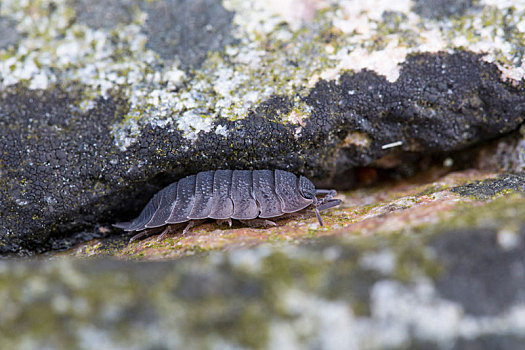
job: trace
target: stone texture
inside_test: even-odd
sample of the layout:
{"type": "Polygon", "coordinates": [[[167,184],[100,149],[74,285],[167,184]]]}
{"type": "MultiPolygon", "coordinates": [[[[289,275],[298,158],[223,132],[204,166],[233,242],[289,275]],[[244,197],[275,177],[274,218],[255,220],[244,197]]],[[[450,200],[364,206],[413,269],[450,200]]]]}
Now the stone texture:
{"type": "Polygon", "coordinates": [[[231,35],[233,14],[224,9],[219,0],[172,0],[166,1],[153,2],[145,6],[148,18],[145,27],[145,31],[148,37],[147,47],[158,53],[163,59],[170,60],[177,56],[184,68],[198,67],[204,61],[209,51],[222,51],[225,45],[232,44],[234,40],[231,35]]]}
{"type": "Polygon", "coordinates": [[[413,9],[417,13],[423,17],[432,18],[439,18],[451,16],[455,16],[459,17],[464,14],[467,10],[473,6],[474,1],[470,0],[439,0],[435,1],[421,0],[416,0],[413,9]]]}
{"type": "Polygon", "coordinates": [[[525,299],[525,284],[523,280],[525,261],[523,257],[525,226],[523,226],[518,236],[512,247],[506,247],[498,242],[498,237],[495,230],[464,230],[460,232],[456,232],[454,237],[443,235],[436,239],[432,245],[438,254],[446,263],[446,273],[438,278],[436,286],[442,296],[447,299],[461,304],[464,311],[468,314],[479,316],[492,316],[502,313],[510,305],[522,303],[525,299]]]}
{"type": "Polygon", "coordinates": [[[507,192],[518,192],[525,193],[525,173],[519,173],[515,174],[503,174],[496,178],[470,183],[463,186],[460,186],[450,189],[454,192],[464,196],[470,196],[482,199],[489,199],[507,192]]]}
{"type": "Polygon", "coordinates": [[[8,18],[0,17],[0,31],[2,35],[0,39],[0,49],[8,48],[10,46],[16,44],[19,38],[19,35],[16,30],[15,25],[16,27],[16,22],[8,18]]]}
{"type": "Polygon", "coordinates": [[[513,133],[505,138],[491,142],[479,148],[479,151],[475,158],[474,166],[481,169],[488,170],[500,170],[515,173],[525,172],[525,128],[523,125],[519,131],[513,133]]]}
{"type": "Polygon", "coordinates": [[[525,251],[525,226],[513,233],[514,245],[504,244],[496,231],[484,229],[453,230],[426,235],[369,237],[358,240],[326,240],[291,246],[263,246],[158,263],[144,263],[104,260],[95,261],[60,259],[38,261],[0,261],[0,301],[6,308],[0,315],[0,330],[3,345],[12,348],[37,344],[51,348],[76,347],[94,348],[100,346],[135,348],[215,347],[268,349],[277,347],[368,349],[426,349],[495,347],[510,349],[521,341],[523,332],[525,251]]]}
{"type": "Polygon", "coordinates": [[[71,3],[76,13],[78,22],[83,23],[93,28],[111,28],[117,23],[131,23],[134,18],[134,10],[136,10],[138,6],[138,2],[133,0],[97,0],[93,1],[83,0],[78,0],[76,1],[72,1],[71,3]]]}
{"type": "MultiPolygon", "coordinates": [[[[517,126],[508,124],[509,118],[521,123],[524,117],[523,87],[516,89],[501,82],[497,68],[483,62],[479,56],[464,52],[454,54],[425,54],[412,56],[404,63],[397,81],[393,84],[371,72],[362,72],[354,75],[344,74],[339,81],[329,84],[325,82],[317,84],[307,99],[308,104],[314,106],[311,122],[324,115],[330,115],[329,124],[324,127],[328,133],[337,128],[343,137],[358,132],[367,136],[366,146],[350,142],[345,145],[342,139],[337,140],[339,145],[335,168],[338,173],[359,165],[368,165],[390,152],[382,147],[397,141],[402,143],[401,149],[408,152],[433,153],[458,150],[484,139],[489,139],[512,130],[517,126]]],[[[315,127],[316,134],[325,130],[315,127]]]]}

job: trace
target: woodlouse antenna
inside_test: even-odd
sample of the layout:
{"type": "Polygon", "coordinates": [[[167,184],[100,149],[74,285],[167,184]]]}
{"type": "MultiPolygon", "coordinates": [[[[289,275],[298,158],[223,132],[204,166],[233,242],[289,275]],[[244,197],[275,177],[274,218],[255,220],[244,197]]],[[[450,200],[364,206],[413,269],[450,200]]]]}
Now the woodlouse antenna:
{"type": "Polygon", "coordinates": [[[320,202],[318,201],[316,197],[314,197],[314,203],[313,201],[314,209],[315,213],[319,222],[320,226],[323,226],[323,222],[319,212],[318,207],[320,202]]]}
{"type": "Polygon", "coordinates": [[[316,196],[313,201],[314,210],[318,219],[320,226],[323,226],[323,222],[319,212],[339,205],[343,202],[339,199],[332,199],[338,193],[334,190],[316,189],[316,195],[325,195],[319,201],[316,196]]]}

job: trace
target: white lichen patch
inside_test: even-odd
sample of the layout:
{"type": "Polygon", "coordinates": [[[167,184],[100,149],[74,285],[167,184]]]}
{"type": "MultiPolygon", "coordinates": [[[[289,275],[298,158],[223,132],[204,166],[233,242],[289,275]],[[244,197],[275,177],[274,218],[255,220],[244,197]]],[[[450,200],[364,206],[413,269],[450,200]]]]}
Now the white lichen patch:
{"type": "Polygon", "coordinates": [[[228,135],[228,131],[226,127],[222,125],[218,125],[215,129],[215,133],[218,135],[223,135],[221,136],[227,137],[228,135]]]}
{"type": "Polygon", "coordinates": [[[501,313],[491,316],[471,316],[466,314],[461,305],[440,297],[433,284],[425,278],[422,278],[414,284],[406,285],[394,280],[380,280],[373,286],[371,294],[371,319],[363,322],[363,331],[360,335],[374,342],[367,344],[372,348],[388,348],[400,345],[414,337],[423,340],[447,343],[459,338],[472,339],[486,335],[497,334],[522,334],[525,330],[525,307],[522,303],[501,310],[501,313]],[[366,334],[375,336],[368,338],[366,334]]]}
{"type": "MultiPolygon", "coordinates": [[[[177,115],[173,113],[173,105],[184,108],[188,106],[172,91],[181,85],[186,78],[186,74],[174,65],[167,65],[162,69],[156,68],[159,61],[155,53],[144,48],[147,40],[140,25],[146,18],[142,15],[137,15],[137,22],[126,25],[118,24],[111,30],[93,29],[79,23],[67,26],[74,16],[74,12],[65,1],[5,1],[0,8],[0,15],[10,17],[18,21],[17,31],[26,33],[15,51],[0,50],[0,56],[6,58],[0,61],[0,88],[26,82],[29,89],[45,89],[58,81],[67,84],[81,83],[86,87],[83,91],[84,97],[77,108],[84,110],[92,108],[94,100],[99,96],[109,97],[117,92],[127,97],[130,102],[130,110],[124,124],[115,126],[113,130],[117,145],[123,150],[136,141],[143,125],[164,126],[174,121],[177,115]],[[56,8],[51,12],[47,11],[52,4],[56,8]],[[148,118],[143,118],[144,113],[148,113],[148,118]]],[[[198,103],[190,102],[190,106],[198,106],[198,103]]]]}
{"type": "Polygon", "coordinates": [[[177,125],[178,129],[184,133],[184,136],[191,140],[196,140],[197,136],[200,131],[208,132],[212,129],[212,118],[203,115],[199,115],[191,111],[187,112],[183,113],[182,117],[177,119],[177,125]]]}
{"type": "Polygon", "coordinates": [[[305,120],[305,114],[301,113],[302,112],[294,108],[287,116],[287,121],[290,123],[302,126],[304,127],[306,125],[305,120]]]}
{"type": "Polygon", "coordinates": [[[509,250],[517,248],[522,242],[521,236],[516,232],[518,230],[505,229],[501,229],[497,234],[497,242],[499,246],[505,250],[509,250]]]}
{"type": "Polygon", "coordinates": [[[366,68],[385,76],[391,82],[395,82],[399,76],[399,64],[405,60],[408,50],[404,47],[400,47],[394,42],[390,42],[385,49],[371,52],[365,49],[357,47],[349,54],[344,53],[333,57],[339,61],[338,67],[326,71],[321,74],[321,78],[328,80],[337,79],[341,71],[348,70],[359,71],[366,68]]]}
{"type": "Polygon", "coordinates": [[[480,0],[480,5],[483,6],[491,6],[504,10],[511,8],[515,8],[518,11],[525,11],[525,2],[521,1],[511,0],[480,0]]]}
{"type": "Polygon", "coordinates": [[[296,289],[289,289],[279,295],[282,313],[287,316],[286,321],[277,319],[270,323],[268,349],[300,349],[309,348],[332,349],[359,349],[360,334],[352,310],[343,301],[332,301],[320,298],[307,292],[296,289]]]}
{"type": "Polygon", "coordinates": [[[294,134],[295,139],[299,139],[301,136],[303,128],[306,126],[306,120],[310,117],[312,110],[310,106],[305,103],[300,103],[296,102],[295,107],[287,115],[283,116],[283,121],[296,125],[295,129],[294,134]]]}
{"type": "Polygon", "coordinates": [[[359,264],[362,268],[374,270],[386,275],[393,273],[395,268],[396,262],[394,253],[391,250],[386,249],[376,252],[370,252],[365,254],[359,259],[359,264]]]}
{"type": "Polygon", "coordinates": [[[333,349],[380,349],[403,348],[408,343],[416,339],[420,342],[428,342],[440,344],[444,348],[461,338],[472,339],[494,334],[503,335],[523,334],[525,327],[525,307],[519,303],[494,316],[468,316],[460,304],[441,297],[432,282],[425,278],[419,278],[408,285],[395,280],[387,279],[379,280],[372,286],[370,296],[370,315],[360,316],[354,314],[350,305],[338,299],[325,299],[307,291],[296,289],[285,289],[279,293],[279,304],[281,313],[285,315],[286,322],[278,318],[271,319],[269,335],[269,348],[299,349],[310,346],[333,349]]]}
{"type": "Polygon", "coordinates": [[[295,28],[301,21],[301,15],[294,14],[289,12],[288,7],[293,0],[288,0],[280,1],[280,4],[276,4],[276,1],[272,0],[266,2],[253,0],[246,1],[240,0],[226,0],[222,2],[226,9],[236,12],[234,22],[237,26],[238,31],[237,36],[242,37],[249,36],[250,41],[255,41],[258,35],[267,35],[274,31],[280,23],[286,22],[289,18],[289,24],[295,28]]]}

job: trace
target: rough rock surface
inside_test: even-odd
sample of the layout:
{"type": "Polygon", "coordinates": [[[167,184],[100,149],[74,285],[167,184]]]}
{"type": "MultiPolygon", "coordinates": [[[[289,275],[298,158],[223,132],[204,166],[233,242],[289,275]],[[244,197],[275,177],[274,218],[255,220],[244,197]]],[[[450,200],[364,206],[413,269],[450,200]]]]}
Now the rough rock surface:
{"type": "Polygon", "coordinates": [[[206,349],[223,348],[272,349],[278,348],[335,349],[478,349],[482,348],[515,349],[524,342],[525,282],[525,224],[513,232],[486,228],[452,230],[435,234],[405,237],[393,236],[365,238],[358,240],[327,240],[292,246],[261,246],[255,249],[210,254],[169,262],[141,263],[101,260],[91,261],[56,259],[48,261],[0,261],[0,300],[5,310],[0,314],[0,332],[3,346],[10,348],[28,347],[67,348],[73,347],[96,348],[101,346],[133,349],[154,348],[158,349],[196,347],[206,349]]]}
{"type": "Polygon", "coordinates": [[[157,189],[179,177],[202,170],[221,168],[279,168],[323,179],[338,178],[352,167],[368,165],[385,156],[401,153],[445,153],[461,149],[519,128],[525,117],[525,88],[523,78],[522,31],[525,8],[502,4],[461,2],[459,18],[447,1],[439,1],[440,15],[429,20],[423,12],[421,0],[411,9],[409,1],[375,6],[341,4],[334,7],[322,1],[291,1],[262,7],[251,2],[207,0],[198,1],[172,0],[145,1],[115,0],[102,2],[70,1],[25,2],[5,0],[0,8],[0,28],[10,28],[0,43],[0,254],[44,251],[98,235],[97,226],[133,217],[157,189]]]}

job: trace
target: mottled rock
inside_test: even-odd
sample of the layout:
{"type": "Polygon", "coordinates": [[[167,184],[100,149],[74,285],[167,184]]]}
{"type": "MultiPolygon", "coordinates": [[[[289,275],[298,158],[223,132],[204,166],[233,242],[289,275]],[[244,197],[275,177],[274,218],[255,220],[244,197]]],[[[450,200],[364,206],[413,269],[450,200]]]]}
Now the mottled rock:
{"type": "Polygon", "coordinates": [[[513,133],[507,137],[491,142],[481,147],[475,158],[474,166],[481,169],[488,170],[498,170],[515,173],[525,172],[525,126],[522,125],[519,131],[513,133]]]}
{"type": "Polygon", "coordinates": [[[5,307],[0,316],[0,330],[4,347],[15,348],[36,344],[50,348],[77,347],[95,348],[103,343],[105,347],[134,349],[153,348],[240,348],[273,349],[277,348],[412,349],[476,348],[493,345],[497,348],[511,349],[523,339],[525,248],[525,225],[520,232],[509,233],[514,240],[503,239],[496,231],[484,229],[456,230],[428,235],[319,241],[293,246],[272,247],[268,246],[200,256],[168,262],[146,263],[100,260],[95,261],[59,259],[36,261],[0,261],[0,301],[5,307]]]}

